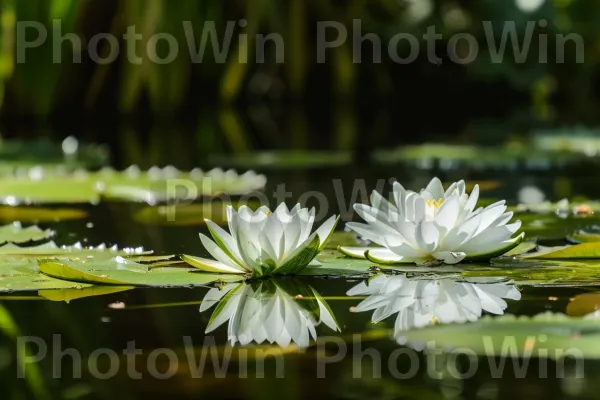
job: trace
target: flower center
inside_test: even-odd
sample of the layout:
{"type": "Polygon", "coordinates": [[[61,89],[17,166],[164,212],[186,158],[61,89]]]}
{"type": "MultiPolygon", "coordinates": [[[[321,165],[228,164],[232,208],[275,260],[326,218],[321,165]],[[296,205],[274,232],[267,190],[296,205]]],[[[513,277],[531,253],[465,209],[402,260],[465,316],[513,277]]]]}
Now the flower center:
{"type": "Polygon", "coordinates": [[[443,199],[441,198],[437,200],[426,200],[426,204],[429,206],[437,209],[438,207],[439,209],[443,202],[443,199]]]}

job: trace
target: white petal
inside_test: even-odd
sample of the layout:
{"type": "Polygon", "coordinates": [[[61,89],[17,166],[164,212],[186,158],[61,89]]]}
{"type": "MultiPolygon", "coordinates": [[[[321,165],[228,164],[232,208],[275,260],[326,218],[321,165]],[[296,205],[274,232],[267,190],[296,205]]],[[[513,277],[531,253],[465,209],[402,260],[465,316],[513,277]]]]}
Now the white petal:
{"type": "Polygon", "coordinates": [[[218,261],[223,264],[240,272],[246,272],[246,270],[234,260],[227,255],[222,249],[217,246],[217,244],[210,239],[204,234],[200,233],[199,236],[202,243],[206,250],[218,261]]]}
{"type": "Polygon", "coordinates": [[[213,222],[205,219],[205,221],[210,232],[218,246],[231,257],[234,261],[240,265],[242,265],[241,258],[239,251],[237,247],[237,243],[235,239],[227,232],[219,226],[213,222]]]}
{"type": "Polygon", "coordinates": [[[425,189],[425,191],[429,193],[433,197],[429,200],[436,200],[444,198],[444,191],[443,186],[440,180],[436,177],[434,177],[429,183],[425,189]]]}
{"type": "Polygon", "coordinates": [[[437,225],[443,227],[448,231],[453,228],[456,223],[459,216],[460,208],[459,199],[457,195],[453,195],[443,202],[438,211],[435,217],[435,221],[437,225]]]}
{"type": "Polygon", "coordinates": [[[415,237],[420,250],[426,253],[430,253],[434,251],[438,245],[439,237],[439,232],[434,223],[429,221],[422,221],[416,228],[415,237]]]}
{"type": "Polygon", "coordinates": [[[320,244],[320,251],[324,247],[334,230],[339,219],[340,218],[334,215],[322,224],[316,231],[317,235],[319,236],[320,244]]]}

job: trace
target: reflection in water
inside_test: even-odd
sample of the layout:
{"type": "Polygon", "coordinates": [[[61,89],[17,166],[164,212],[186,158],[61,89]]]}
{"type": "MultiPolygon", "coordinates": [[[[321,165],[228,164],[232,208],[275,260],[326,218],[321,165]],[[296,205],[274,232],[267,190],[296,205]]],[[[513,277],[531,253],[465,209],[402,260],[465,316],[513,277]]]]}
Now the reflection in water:
{"type": "Polygon", "coordinates": [[[205,295],[200,308],[200,313],[216,305],[205,332],[210,333],[228,320],[228,338],[233,346],[237,341],[242,345],[247,345],[253,342],[260,344],[266,341],[286,348],[292,341],[302,347],[308,346],[310,338],[317,339],[315,327],[322,323],[335,331],[339,330],[335,317],[324,299],[310,286],[296,279],[271,279],[257,282],[228,284],[221,288],[213,288],[205,295]]]}
{"type": "Polygon", "coordinates": [[[347,296],[368,295],[356,308],[355,312],[362,312],[375,310],[371,319],[373,323],[379,322],[398,312],[394,329],[395,335],[413,328],[420,328],[436,322],[443,323],[455,323],[474,322],[481,316],[483,311],[499,315],[503,314],[507,306],[505,299],[519,300],[521,295],[514,285],[503,283],[473,283],[457,281],[453,279],[438,279],[434,280],[408,279],[405,275],[391,276],[381,274],[355,286],[347,292],[347,296]]]}

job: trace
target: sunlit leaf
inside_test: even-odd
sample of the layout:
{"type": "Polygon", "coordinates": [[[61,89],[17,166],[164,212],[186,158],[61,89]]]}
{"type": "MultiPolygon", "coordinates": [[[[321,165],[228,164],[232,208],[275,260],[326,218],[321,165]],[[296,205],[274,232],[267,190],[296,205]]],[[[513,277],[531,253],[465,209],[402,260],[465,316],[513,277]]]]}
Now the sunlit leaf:
{"type": "Polygon", "coordinates": [[[61,289],[45,289],[38,292],[39,296],[52,301],[64,301],[68,303],[73,300],[89,297],[111,294],[127,291],[135,288],[131,286],[102,286],[96,285],[81,288],[61,289]]]}
{"type": "Polygon", "coordinates": [[[49,238],[55,233],[51,230],[43,230],[36,226],[31,226],[24,228],[22,226],[19,222],[14,222],[14,223],[2,226],[0,226],[0,244],[9,243],[23,243],[31,241],[36,241],[49,238]]]}
{"type": "Polygon", "coordinates": [[[125,260],[121,256],[107,260],[56,260],[48,259],[39,261],[39,267],[43,274],[61,279],[89,283],[120,285],[148,286],[165,287],[190,286],[202,286],[217,281],[224,281],[229,282],[242,280],[245,278],[233,275],[197,273],[194,268],[178,267],[168,267],[150,268],[145,265],[125,260]]]}
{"type": "Polygon", "coordinates": [[[600,242],[600,234],[589,233],[584,231],[580,231],[566,236],[567,240],[568,240],[574,243],[587,243],[600,242]]]}
{"type": "Polygon", "coordinates": [[[587,315],[600,310],[600,293],[583,293],[585,294],[580,294],[571,299],[566,309],[566,314],[572,316],[582,316],[587,315]]]}
{"type": "Polygon", "coordinates": [[[584,243],[575,245],[556,248],[543,248],[537,252],[523,255],[522,257],[528,258],[545,259],[596,259],[600,258],[600,242],[591,242],[589,243],[584,243]]]}

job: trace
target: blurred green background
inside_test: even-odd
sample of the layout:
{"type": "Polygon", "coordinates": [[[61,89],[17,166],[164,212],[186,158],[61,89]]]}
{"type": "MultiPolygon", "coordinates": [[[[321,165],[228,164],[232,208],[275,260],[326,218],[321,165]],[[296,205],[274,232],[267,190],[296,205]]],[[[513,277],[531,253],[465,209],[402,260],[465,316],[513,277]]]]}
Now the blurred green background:
{"type": "MultiPolygon", "coordinates": [[[[190,145],[203,154],[226,152],[244,153],[259,149],[321,148],[353,151],[441,137],[457,141],[480,139],[497,141],[538,128],[596,124],[600,41],[600,2],[588,0],[239,0],[218,1],[198,0],[1,0],[0,89],[2,132],[5,137],[51,135],[62,138],[70,134],[127,151],[126,161],[161,161],[151,154],[170,150],[177,154],[190,145]],[[360,18],[363,34],[376,33],[384,44],[397,33],[410,33],[420,38],[431,25],[444,38],[436,43],[436,55],[442,59],[438,64],[428,61],[426,43],[421,40],[419,57],[412,63],[402,65],[392,62],[384,47],[382,64],[372,63],[373,46],[366,40],[362,45],[363,63],[353,63],[352,23],[360,18]],[[209,45],[202,63],[191,63],[182,21],[190,21],[198,45],[205,22],[213,20],[222,40],[228,22],[246,19],[247,27],[237,29],[225,63],[216,63],[209,45]],[[521,37],[526,31],[528,21],[547,20],[547,27],[536,26],[530,51],[523,63],[517,62],[509,49],[502,63],[492,63],[482,21],[491,21],[498,44],[506,22],[514,22],[521,37]],[[319,21],[337,21],[348,27],[349,37],[344,45],[328,50],[326,63],[317,63],[317,27],[319,21]],[[40,47],[26,50],[26,62],[17,63],[18,42],[17,26],[24,21],[41,22],[49,31],[48,41],[40,47]],[[98,33],[110,33],[120,39],[121,52],[115,61],[101,66],[90,59],[86,43],[98,33]],[[161,66],[151,61],[145,48],[150,37],[158,33],[169,33],[179,41],[179,55],[170,63],[161,66]],[[280,33],[285,43],[285,63],[276,63],[275,45],[266,45],[265,63],[257,63],[252,51],[247,64],[238,62],[238,55],[255,46],[253,37],[257,34],[280,33]],[[460,65],[449,58],[447,42],[457,33],[469,33],[477,39],[480,55],[471,63],[460,65]],[[60,19],[62,34],[75,33],[84,43],[82,63],[73,63],[73,47],[67,39],[57,61],[51,21],[60,19]],[[567,43],[564,62],[556,62],[555,34],[579,33],[585,46],[582,63],[578,63],[574,44],[567,43]],[[143,37],[135,51],[144,60],[138,65],[128,61],[123,36],[132,25],[143,37]],[[548,35],[549,62],[540,63],[538,35],[548,35]],[[237,41],[237,33],[249,35],[247,44],[237,41]]],[[[110,54],[108,43],[105,39],[98,48],[102,58],[110,54]]],[[[164,40],[157,46],[157,54],[164,57],[169,53],[164,40]]],[[[403,40],[398,51],[406,55],[409,50],[403,40]]],[[[35,40],[36,32],[28,29],[26,40],[35,40]]],[[[457,46],[457,55],[468,50],[457,46]]]]}

